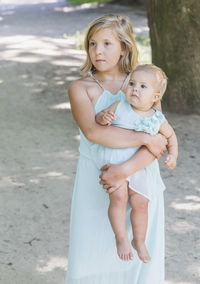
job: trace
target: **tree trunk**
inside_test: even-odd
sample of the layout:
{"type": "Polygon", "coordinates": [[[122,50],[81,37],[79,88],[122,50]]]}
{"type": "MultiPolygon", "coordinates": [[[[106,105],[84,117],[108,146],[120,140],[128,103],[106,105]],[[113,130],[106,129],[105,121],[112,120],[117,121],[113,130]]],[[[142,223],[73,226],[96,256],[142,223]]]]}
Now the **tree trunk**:
{"type": "Polygon", "coordinates": [[[152,50],[152,62],[162,68],[166,73],[168,77],[168,87],[166,93],[163,98],[164,108],[174,112],[191,113],[200,113],[200,0],[146,0],[147,11],[152,50]]]}

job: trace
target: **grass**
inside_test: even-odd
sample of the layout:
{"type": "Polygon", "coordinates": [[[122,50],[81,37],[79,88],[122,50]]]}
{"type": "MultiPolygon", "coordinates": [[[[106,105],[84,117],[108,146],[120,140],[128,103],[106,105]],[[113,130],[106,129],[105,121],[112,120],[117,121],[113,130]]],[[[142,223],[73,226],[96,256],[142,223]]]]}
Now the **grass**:
{"type": "MultiPolygon", "coordinates": [[[[150,63],[152,62],[151,57],[151,50],[150,41],[149,37],[141,36],[137,35],[135,37],[137,44],[137,45],[139,52],[139,63],[141,64],[150,63]]],[[[83,42],[84,42],[85,31],[77,31],[74,35],[70,36],[64,35],[65,38],[69,38],[74,44],[76,49],[81,50],[85,49],[84,48],[83,42]]]]}

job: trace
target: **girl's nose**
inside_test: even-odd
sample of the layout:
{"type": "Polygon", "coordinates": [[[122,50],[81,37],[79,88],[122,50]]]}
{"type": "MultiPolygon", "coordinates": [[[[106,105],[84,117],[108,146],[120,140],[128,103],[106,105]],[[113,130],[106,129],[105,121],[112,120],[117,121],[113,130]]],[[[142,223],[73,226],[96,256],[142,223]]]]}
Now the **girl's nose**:
{"type": "Polygon", "coordinates": [[[102,46],[101,45],[97,45],[96,48],[96,54],[101,54],[102,52],[102,46]]]}

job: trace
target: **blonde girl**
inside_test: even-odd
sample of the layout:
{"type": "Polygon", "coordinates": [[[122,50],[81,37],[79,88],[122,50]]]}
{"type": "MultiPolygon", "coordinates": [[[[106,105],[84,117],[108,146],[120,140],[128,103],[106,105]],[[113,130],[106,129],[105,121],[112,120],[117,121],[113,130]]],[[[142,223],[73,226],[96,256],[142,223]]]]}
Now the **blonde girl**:
{"type": "MultiPolygon", "coordinates": [[[[94,115],[118,100],[124,95],[122,89],[128,74],[137,65],[137,50],[133,36],[130,20],[124,16],[109,14],[94,20],[90,25],[87,32],[85,41],[86,57],[85,63],[81,68],[82,73],[93,72],[84,77],[71,83],[68,92],[73,116],[80,130],[81,139],[79,149],[80,153],[76,175],[71,208],[70,237],[70,242],[67,275],[66,284],[145,284],[149,283],[160,284],[164,283],[164,233],[163,192],[158,194],[149,206],[149,227],[147,231],[147,246],[152,258],[151,264],[143,264],[135,254],[133,261],[123,261],[130,259],[131,255],[124,253],[123,260],[116,255],[115,237],[111,228],[107,214],[109,199],[102,187],[109,193],[113,192],[121,187],[127,177],[150,164],[156,158],[160,157],[166,149],[167,139],[160,134],[154,136],[141,132],[136,132],[111,126],[102,126],[96,123],[94,115]],[[92,158],[91,147],[95,143],[114,148],[121,148],[142,146],[133,157],[121,164],[116,165],[108,164],[104,165],[100,172],[92,158]]],[[[131,235],[131,225],[128,217],[127,222],[127,231],[131,235]]],[[[127,208],[127,216],[130,212],[130,208],[127,208]]]]}

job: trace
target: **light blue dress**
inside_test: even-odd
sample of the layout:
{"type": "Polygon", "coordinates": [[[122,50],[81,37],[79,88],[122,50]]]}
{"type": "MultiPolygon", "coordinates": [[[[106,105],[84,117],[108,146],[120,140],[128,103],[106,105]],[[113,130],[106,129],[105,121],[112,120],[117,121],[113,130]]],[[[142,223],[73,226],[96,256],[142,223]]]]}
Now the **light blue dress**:
{"type": "MultiPolygon", "coordinates": [[[[119,102],[115,111],[116,119],[112,124],[112,125],[132,130],[145,132],[149,134],[154,135],[158,133],[161,125],[165,120],[164,115],[158,110],[153,108],[154,112],[151,116],[147,117],[143,117],[137,114],[132,108],[130,104],[126,99],[125,95],[122,94],[119,102]]],[[[157,160],[156,160],[148,166],[132,175],[127,178],[129,184],[129,188],[137,192],[145,197],[151,201],[154,191],[158,192],[159,190],[163,191],[165,188],[162,179],[160,175],[159,165],[157,160]]],[[[140,147],[122,148],[115,149],[96,144],[91,145],[91,153],[94,160],[96,164],[99,169],[104,165],[108,163],[119,164],[124,162],[131,158],[140,147]]]]}
{"type": "MultiPolygon", "coordinates": [[[[148,227],[146,239],[146,244],[151,257],[151,263],[145,264],[139,259],[135,250],[133,248],[134,260],[127,262],[120,260],[117,254],[115,239],[108,217],[109,196],[105,192],[99,182],[99,176],[100,172],[93,158],[92,148],[95,144],[87,140],[80,130],[81,139],[79,148],[80,156],[78,162],[71,207],[70,236],[70,241],[68,261],[66,284],[164,284],[164,213],[163,190],[152,189],[154,193],[149,204],[148,223],[148,227]]],[[[107,107],[124,96],[121,89],[115,96],[105,89],[99,98],[95,106],[96,113],[107,107]]],[[[132,231],[130,221],[130,208],[128,204],[127,209],[127,229],[130,239],[132,238],[132,231]]]]}

